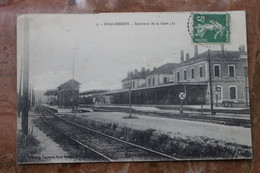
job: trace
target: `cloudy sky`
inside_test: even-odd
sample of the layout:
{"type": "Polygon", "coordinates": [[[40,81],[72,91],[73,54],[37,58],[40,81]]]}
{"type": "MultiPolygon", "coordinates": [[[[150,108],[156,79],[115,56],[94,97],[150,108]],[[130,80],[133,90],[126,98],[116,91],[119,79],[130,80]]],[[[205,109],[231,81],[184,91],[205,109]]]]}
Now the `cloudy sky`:
{"type": "MultiPolygon", "coordinates": [[[[72,78],[73,65],[73,57],[75,62],[75,79],[81,83],[81,91],[93,89],[117,89],[121,88],[121,80],[126,76],[127,72],[136,69],[140,70],[143,67],[151,69],[169,62],[179,63],[180,51],[182,48],[185,53],[190,53],[190,57],[194,55],[192,42],[187,29],[187,23],[190,13],[125,13],[123,14],[104,14],[54,15],[27,15],[18,17],[18,73],[19,73],[21,58],[27,54],[24,46],[27,42],[29,46],[30,72],[30,83],[33,84],[35,89],[43,90],[52,89],[72,78]],[[24,32],[24,19],[29,17],[29,39],[24,32]],[[116,22],[128,22],[129,26],[103,26],[106,24],[116,22]],[[150,25],[136,25],[136,23],[150,23],[150,25]],[[151,22],[157,23],[160,25],[151,25],[151,22]]],[[[244,16],[237,12],[231,14],[231,24],[232,28],[231,33],[231,44],[224,46],[228,50],[238,50],[238,46],[246,43],[246,34],[244,16]]],[[[206,51],[209,47],[199,46],[199,53],[206,51]]],[[[215,46],[211,48],[220,50],[220,46],[215,46]]]]}

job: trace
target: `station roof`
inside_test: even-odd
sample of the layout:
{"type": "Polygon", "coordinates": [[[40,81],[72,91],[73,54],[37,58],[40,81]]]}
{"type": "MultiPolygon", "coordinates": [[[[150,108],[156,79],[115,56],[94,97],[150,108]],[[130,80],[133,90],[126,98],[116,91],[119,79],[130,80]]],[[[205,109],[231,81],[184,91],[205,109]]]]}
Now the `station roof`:
{"type": "Polygon", "coordinates": [[[87,95],[94,94],[98,94],[106,92],[109,92],[109,90],[103,89],[94,89],[92,90],[84,91],[79,93],[79,95],[87,95]]]}
{"type": "Polygon", "coordinates": [[[135,73],[134,73],[130,76],[127,77],[122,80],[122,82],[125,81],[135,79],[145,79],[147,74],[149,73],[148,70],[144,70],[146,71],[142,71],[135,73]]]}
{"type": "Polygon", "coordinates": [[[171,74],[173,69],[177,64],[178,63],[167,63],[163,65],[157,68],[156,68],[149,73],[150,74],[171,74]]]}
{"type": "MultiPolygon", "coordinates": [[[[210,56],[211,60],[226,61],[243,61],[246,60],[241,58],[240,59],[241,55],[246,55],[246,53],[241,54],[241,52],[239,51],[229,51],[225,50],[224,53],[220,50],[211,50],[210,52],[210,56]]],[[[206,51],[204,52],[186,60],[177,64],[176,63],[176,67],[181,67],[187,65],[188,65],[199,62],[208,60],[208,51],[206,51]]]]}
{"type": "MultiPolygon", "coordinates": [[[[210,55],[212,59],[221,58],[228,58],[232,59],[235,58],[239,58],[241,54],[239,51],[229,51],[225,50],[223,55],[223,52],[220,50],[211,50],[210,53],[210,55]]],[[[196,57],[193,57],[188,60],[188,61],[192,61],[193,59],[198,58],[208,57],[208,51],[206,51],[200,54],[196,57]]]]}
{"type": "MultiPolygon", "coordinates": [[[[184,82],[170,83],[159,85],[146,87],[136,88],[131,89],[131,91],[137,91],[153,89],[158,89],[167,88],[172,89],[173,86],[179,86],[192,85],[199,86],[197,85],[203,86],[207,86],[208,84],[208,82],[206,81],[202,82],[184,82]]],[[[102,95],[108,95],[120,93],[129,92],[129,89],[125,89],[123,90],[115,90],[103,93],[100,94],[102,95]]]]}
{"type": "Polygon", "coordinates": [[[58,90],[66,88],[66,89],[69,88],[73,88],[73,84],[74,86],[74,88],[79,88],[79,85],[82,84],[77,81],[73,79],[70,80],[64,83],[57,87],[58,89],[58,90]]]}
{"type": "Polygon", "coordinates": [[[129,80],[136,79],[145,79],[146,77],[147,76],[151,74],[170,74],[172,73],[172,69],[178,64],[175,63],[167,63],[157,68],[154,68],[152,71],[148,70],[142,71],[135,73],[134,73],[130,76],[127,77],[122,80],[122,82],[129,80]]]}

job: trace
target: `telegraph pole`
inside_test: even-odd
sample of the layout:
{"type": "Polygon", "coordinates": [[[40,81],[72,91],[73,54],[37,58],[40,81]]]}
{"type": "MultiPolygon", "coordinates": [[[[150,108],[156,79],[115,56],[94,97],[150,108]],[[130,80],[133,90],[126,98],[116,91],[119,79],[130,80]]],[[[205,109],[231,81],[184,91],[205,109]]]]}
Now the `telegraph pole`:
{"type": "Polygon", "coordinates": [[[20,115],[22,108],[22,90],[21,92],[22,88],[22,80],[23,66],[23,58],[21,61],[20,74],[20,76],[19,83],[20,81],[19,86],[18,101],[17,105],[18,109],[18,117],[20,117],[20,115]]]}
{"type": "Polygon", "coordinates": [[[210,103],[211,111],[211,115],[214,115],[215,113],[213,107],[213,96],[212,85],[212,81],[211,66],[211,53],[209,48],[208,51],[208,59],[209,67],[208,65],[209,75],[209,79],[210,93],[210,103]]]}
{"type": "Polygon", "coordinates": [[[23,80],[23,101],[22,118],[22,132],[27,135],[28,133],[28,117],[29,101],[29,97],[28,99],[29,95],[28,91],[29,89],[29,63],[27,55],[25,58],[24,56],[24,62],[23,77],[24,75],[23,80]]]}
{"type": "Polygon", "coordinates": [[[29,110],[31,110],[31,100],[32,96],[31,93],[32,95],[31,90],[32,92],[31,88],[31,84],[29,84],[29,110]]]}
{"type": "Polygon", "coordinates": [[[74,112],[74,86],[75,88],[74,79],[74,55],[73,58],[73,83],[72,96],[72,112],[74,112]]]}
{"type": "Polygon", "coordinates": [[[28,134],[28,116],[29,100],[28,96],[29,86],[29,19],[27,18],[25,18],[24,23],[24,35],[23,40],[24,38],[24,45],[23,43],[24,49],[24,56],[22,57],[23,65],[23,102],[22,119],[22,133],[26,135],[28,134]]]}
{"type": "Polygon", "coordinates": [[[247,107],[248,105],[248,94],[247,96],[249,88],[248,87],[248,68],[246,67],[244,67],[244,71],[245,83],[245,89],[244,87],[245,95],[245,101],[247,107]]]}
{"type": "Polygon", "coordinates": [[[35,94],[34,89],[34,85],[33,83],[32,94],[32,107],[36,106],[35,105],[35,94]]]}
{"type": "Polygon", "coordinates": [[[247,85],[248,81],[246,76],[245,79],[245,92],[246,106],[250,105],[248,103],[248,94],[247,96],[248,92],[249,89],[247,85]]]}

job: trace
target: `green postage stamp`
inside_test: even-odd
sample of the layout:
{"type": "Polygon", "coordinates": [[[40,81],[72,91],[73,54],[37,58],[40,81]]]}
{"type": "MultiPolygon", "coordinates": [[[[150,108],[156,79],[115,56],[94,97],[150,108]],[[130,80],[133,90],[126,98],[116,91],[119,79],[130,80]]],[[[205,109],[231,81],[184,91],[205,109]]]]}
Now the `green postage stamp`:
{"type": "Polygon", "coordinates": [[[203,13],[195,13],[193,16],[193,42],[196,43],[230,43],[230,15],[226,13],[224,14],[203,13]]]}

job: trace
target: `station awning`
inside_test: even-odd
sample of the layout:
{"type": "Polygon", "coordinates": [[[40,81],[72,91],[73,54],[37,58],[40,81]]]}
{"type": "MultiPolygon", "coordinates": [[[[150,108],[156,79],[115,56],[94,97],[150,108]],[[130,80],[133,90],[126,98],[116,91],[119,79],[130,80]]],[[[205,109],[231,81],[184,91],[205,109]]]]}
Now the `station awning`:
{"type": "MultiPolygon", "coordinates": [[[[189,86],[191,85],[196,86],[207,86],[208,84],[208,82],[179,82],[177,83],[171,83],[159,85],[147,87],[137,88],[132,88],[131,91],[137,91],[153,89],[163,89],[176,86],[186,86],[184,85],[189,86]]],[[[116,90],[103,93],[99,94],[102,95],[108,95],[127,92],[129,91],[129,89],[125,89],[123,90],[116,90]]]]}

